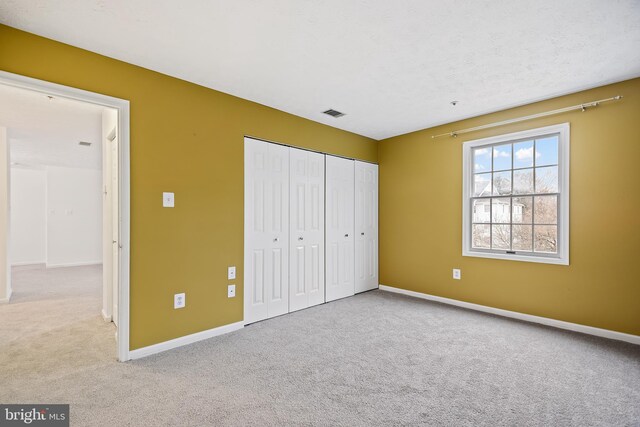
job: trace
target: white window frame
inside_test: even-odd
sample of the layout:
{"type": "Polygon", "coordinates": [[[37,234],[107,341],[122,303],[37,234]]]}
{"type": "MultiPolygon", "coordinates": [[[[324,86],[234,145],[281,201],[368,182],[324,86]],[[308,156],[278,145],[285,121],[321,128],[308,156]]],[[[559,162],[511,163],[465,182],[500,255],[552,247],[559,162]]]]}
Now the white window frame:
{"type": "Polygon", "coordinates": [[[554,125],[464,142],[463,147],[463,230],[462,255],[466,256],[554,264],[569,265],[569,187],[570,123],[564,123],[554,125]],[[472,249],[472,201],[474,172],[473,167],[473,148],[540,137],[549,134],[559,134],[558,163],[558,254],[545,254],[533,255],[527,252],[526,254],[508,253],[504,250],[472,249]]]}

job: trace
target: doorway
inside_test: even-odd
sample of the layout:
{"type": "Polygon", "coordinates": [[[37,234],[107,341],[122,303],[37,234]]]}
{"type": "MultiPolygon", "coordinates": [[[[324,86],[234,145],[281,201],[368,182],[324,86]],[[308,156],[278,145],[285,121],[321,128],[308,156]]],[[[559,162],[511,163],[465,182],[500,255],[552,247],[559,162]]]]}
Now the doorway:
{"type": "MultiPolygon", "coordinates": [[[[0,202],[0,267],[5,270],[0,277],[0,302],[11,304],[13,289],[11,278],[11,264],[21,264],[13,254],[22,257],[24,265],[14,267],[18,278],[26,283],[29,276],[54,283],[66,269],[70,277],[81,277],[85,283],[94,283],[100,295],[95,300],[100,306],[97,313],[116,327],[116,350],[118,361],[129,360],[129,158],[128,151],[129,129],[129,105],[127,101],[3,72],[0,72],[0,90],[11,92],[20,91],[37,104],[43,101],[48,104],[73,105],[98,120],[97,137],[82,138],[66,135],[66,149],[56,149],[54,144],[38,149],[36,138],[31,142],[34,149],[28,156],[14,155],[9,158],[9,148],[21,134],[10,129],[16,125],[14,116],[8,130],[0,128],[0,148],[5,158],[0,158],[0,185],[4,189],[0,202]],[[44,182],[44,212],[31,220],[44,222],[46,231],[42,240],[39,227],[23,227],[27,232],[31,228],[39,235],[35,240],[37,244],[28,253],[21,253],[11,239],[12,222],[11,213],[14,209],[10,204],[11,176],[15,176],[22,189],[44,182]],[[78,239],[66,238],[72,231],[78,239]],[[45,261],[34,264],[30,261],[45,261]]],[[[64,285],[56,284],[56,291],[66,288],[70,295],[79,296],[85,289],[71,286],[73,279],[64,279],[64,285]]],[[[22,213],[14,224],[14,228],[27,219],[22,213]]],[[[29,193],[29,203],[34,202],[34,194],[29,193]]],[[[40,212],[37,208],[21,212],[40,212]]],[[[22,143],[23,149],[30,144],[22,143]]]]}

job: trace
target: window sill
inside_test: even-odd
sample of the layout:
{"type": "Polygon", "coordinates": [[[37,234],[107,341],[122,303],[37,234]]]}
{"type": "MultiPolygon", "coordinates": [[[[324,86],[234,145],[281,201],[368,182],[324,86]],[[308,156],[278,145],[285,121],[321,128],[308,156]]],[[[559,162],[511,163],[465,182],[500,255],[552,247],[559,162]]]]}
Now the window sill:
{"type": "Polygon", "coordinates": [[[487,252],[468,250],[463,250],[462,256],[497,259],[502,260],[516,261],[562,265],[569,265],[569,260],[568,256],[548,257],[524,255],[517,255],[502,253],[487,252]]]}

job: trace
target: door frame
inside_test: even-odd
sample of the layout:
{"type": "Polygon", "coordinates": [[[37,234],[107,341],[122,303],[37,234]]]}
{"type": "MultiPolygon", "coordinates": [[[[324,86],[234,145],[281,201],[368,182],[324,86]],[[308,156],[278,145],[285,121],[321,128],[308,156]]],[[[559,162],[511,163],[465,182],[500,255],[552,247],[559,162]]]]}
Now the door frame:
{"type": "Polygon", "coordinates": [[[118,305],[117,352],[117,359],[123,362],[130,359],[130,327],[129,323],[130,317],[130,178],[130,102],[126,100],[67,86],[3,71],[0,70],[0,84],[29,90],[51,95],[90,103],[116,109],[118,113],[119,148],[118,171],[119,178],[118,189],[118,202],[120,210],[120,225],[119,229],[120,241],[118,280],[119,284],[118,305]]]}

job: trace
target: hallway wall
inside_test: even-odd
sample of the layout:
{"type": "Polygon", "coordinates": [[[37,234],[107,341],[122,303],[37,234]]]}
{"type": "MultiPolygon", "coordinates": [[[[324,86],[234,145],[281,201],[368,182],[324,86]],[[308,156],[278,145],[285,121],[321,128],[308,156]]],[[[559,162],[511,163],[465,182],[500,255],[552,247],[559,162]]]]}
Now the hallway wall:
{"type": "Polygon", "coordinates": [[[10,260],[12,265],[45,263],[50,267],[97,264],[102,262],[102,199],[101,195],[102,171],[98,170],[49,166],[41,170],[20,168],[11,168],[11,215],[14,219],[11,224],[10,260]]]}
{"type": "Polygon", "coordinates": [[[46,262],[46,169],[32,169],[11,167],[11,201],[10,205],[13,219],[11,223],[10,261],[11,265],[37,264],[46,262]]]}
{"type": "Polygon", "coordinates": [[[60,167],[47,167],[47,267],[58,266],[80,265],[102,263],[102,199],[101,195],[102,179],[102,171],[98,170],[60,167]]]}

